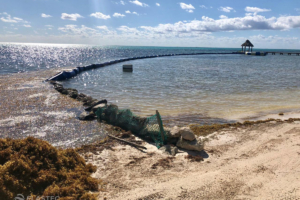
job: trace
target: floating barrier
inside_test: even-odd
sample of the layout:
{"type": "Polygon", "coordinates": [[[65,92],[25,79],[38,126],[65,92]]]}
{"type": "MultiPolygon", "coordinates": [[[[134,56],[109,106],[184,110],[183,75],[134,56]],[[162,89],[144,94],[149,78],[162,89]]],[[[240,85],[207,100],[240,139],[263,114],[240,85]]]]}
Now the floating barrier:
{"type": "MultiPolygon", "coordinates": [[[[119,59],[98,64],[92,64],[88,66],[80,67],[76,67],[76,68],[69,71],[63,71],[53,76],[46,80],[47,81],[61,81],[72,78],[76,76],[82,72],[85,71],[107,66],[114,64],[133,60],[151,58],[161,57],[178,56],[198,55],[212,55],[231,54],[241,54],[241,52],[233,52],[231,53],[194,53],[186,54],[188,53],[174,54],[152,55],[150,56],[133,57],[121,59],[119,59]]],[[[264,56],[268,54],[268,52],[245,52],[247,53],[242,53],[248,55],[264,56]]]]}

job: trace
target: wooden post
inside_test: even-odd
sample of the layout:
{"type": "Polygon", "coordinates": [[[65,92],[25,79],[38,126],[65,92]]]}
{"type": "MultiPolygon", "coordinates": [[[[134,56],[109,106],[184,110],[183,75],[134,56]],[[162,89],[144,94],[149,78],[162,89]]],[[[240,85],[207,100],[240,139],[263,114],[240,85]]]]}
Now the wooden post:
{"type": "Polygon", "coordinates": [[[113,136],[109,134],[107,134],[108,136],[112,138],[120,141],[135,147],[145,149],[147,150],[147,148],[143,146],[130,142],[119,138],[113,136]]]}
{"type": "Polygon", "coordinates": [[[156,110],[156,114],[158,123],[160,128],[161,135],[163,142],[165,140],[164,135],[164,130],[162,126],[162,123],[159,112],[157,111],[159,110],[156,110]]]}

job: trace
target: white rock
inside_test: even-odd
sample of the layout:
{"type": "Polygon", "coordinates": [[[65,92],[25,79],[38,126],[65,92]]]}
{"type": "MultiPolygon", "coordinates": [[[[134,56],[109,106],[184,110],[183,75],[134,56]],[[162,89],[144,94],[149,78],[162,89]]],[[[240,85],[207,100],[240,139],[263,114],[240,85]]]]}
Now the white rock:
{"type": "Polygon", "coordinates": [[[202,151],[204,147],[204,145],[202,141],[200,140],[202,139],[196,139],[192,141],[188,141],[184,139],[182,138],[184,137],[180,137],[180,138],[177,143],[176,146],[183,149],[197,151],[202,151]]]}
{"type": "Polygon", "coordinates": [[[189,127],[182,127],[179,132],[183,139],[190,141],[192,141],[196,139],[195,135],[194,134],[189,127]]]}
{"type": "Polygon", "coordinates": [[[181,136],[180,132],[180,128],[176,126],[174,126],[170,131],[170,136],[173,138],[179,138],[181,136]]]}

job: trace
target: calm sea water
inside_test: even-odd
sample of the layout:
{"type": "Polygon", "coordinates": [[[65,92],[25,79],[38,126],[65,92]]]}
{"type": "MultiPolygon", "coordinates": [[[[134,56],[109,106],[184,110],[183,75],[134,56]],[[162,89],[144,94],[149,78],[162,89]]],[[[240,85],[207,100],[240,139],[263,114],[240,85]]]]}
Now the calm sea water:
{"type": "MultiPolygon", "coordinates": [[[[82,92],[98,99],[105,98],[110,102],[116,104],[121,108],[130,108],[137,114],[144,116],[154,114],[157,109],[161,114],[185,119],[192,115],[191,122],[197,122],[202,119],[212,118],[229,119],[235,119],[265,113],[273,113],[294,110],[300,108],[299,98],[300,94],[300,56],[274,55],[267,56],[223,55],[208,55],[163,57],[139,60],[116,64],[111,66],[85,72],[74,78],[64,82],[64,86],[75,88],[82,92]],[[126,63],[133,64],[133,73],[124,73],[121,66],[126,63]]],[[[174,53],[215,52],[233,52],[241,49],[207,48],[179,48],[157,47],[107,47],[76,45],[47,45],[1,44],[0,49],[0,74],[45,70],[53,68],[77,67],[117,59],[138,56],[174,53]]],[[[300,50],[264,50],[267,51],[300,52],[300,50]]]]}

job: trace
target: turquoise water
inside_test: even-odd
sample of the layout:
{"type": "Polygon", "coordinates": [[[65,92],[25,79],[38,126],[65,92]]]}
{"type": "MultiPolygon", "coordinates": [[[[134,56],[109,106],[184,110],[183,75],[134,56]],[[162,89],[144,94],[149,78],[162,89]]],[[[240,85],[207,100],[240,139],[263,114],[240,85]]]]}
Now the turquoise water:
{"type": "MultiPolygon", "coordinates": [[[[74,88],[97,99],[106,98],[109,102],[117,104],[121,108],[130,108],[137,114],[147,116],[155,113],[158,109],[163,116],[171,116],[180,119],[188,119],[192,122],[197,122],[211,118],[216,119],[233,119],[276,112],[296,110],[300,108],[299,98],[300,94],[300,56],[274,55],[267,56],[223,55],[208,55],[163,57],[131,61],[117,64],[91,71],[87,71],[72,79],[63,82],[64,86],[74,88]],[[124,73],[121,66],[127,63],[133,64],[134,68],[133,73],[124,73]]],[[[179,48],[157,47],[104,47],[81,45],[35,45],[1,44],[0,49],[0,68],[2,74],[31,71],[46,70],[50,68],[61,68],[82,66],[116,59],[139,56],[165,54],[211,52],[233,52],[241,49],[211,48],[179,48]]],[[[266,50],[270,51],[299,52],[300,50],[266,50]]]]}

